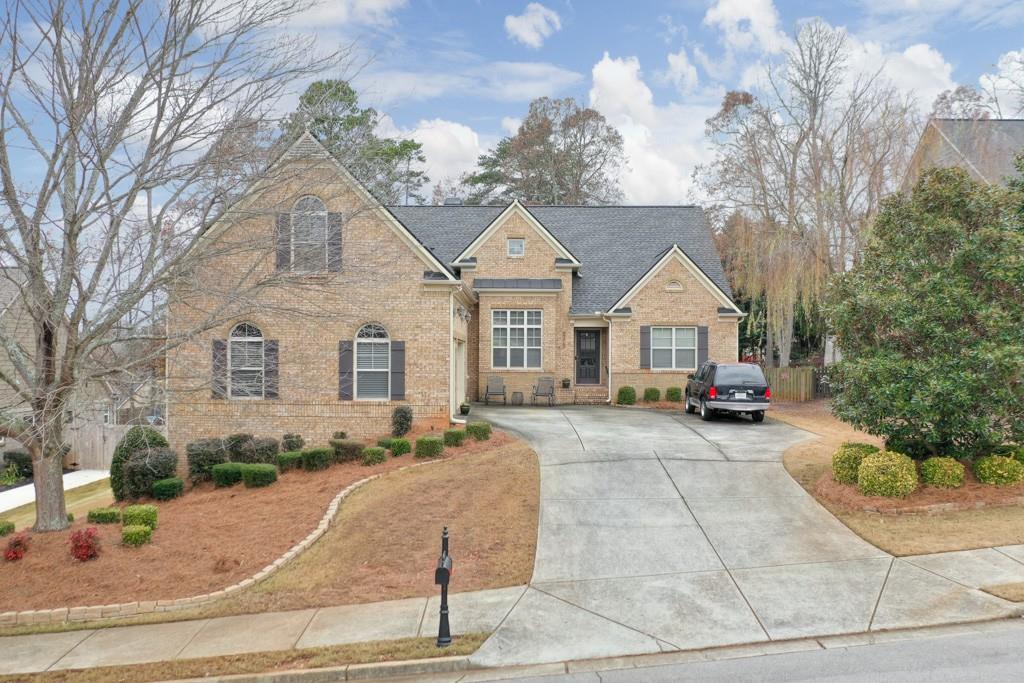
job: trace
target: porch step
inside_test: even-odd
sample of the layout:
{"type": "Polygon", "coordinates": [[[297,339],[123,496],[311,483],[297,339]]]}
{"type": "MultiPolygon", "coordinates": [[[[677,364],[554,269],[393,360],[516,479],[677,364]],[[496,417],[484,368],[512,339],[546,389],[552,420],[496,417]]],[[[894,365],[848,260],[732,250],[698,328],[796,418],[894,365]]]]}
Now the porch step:
{"type": "Polygon", "coordinates": [[[608,398],[608,389],[607,385],[593,385],[581,386],[577,385],[574,389],[574,403],[581,405],[595,405],[607,403],[608,398]]]}

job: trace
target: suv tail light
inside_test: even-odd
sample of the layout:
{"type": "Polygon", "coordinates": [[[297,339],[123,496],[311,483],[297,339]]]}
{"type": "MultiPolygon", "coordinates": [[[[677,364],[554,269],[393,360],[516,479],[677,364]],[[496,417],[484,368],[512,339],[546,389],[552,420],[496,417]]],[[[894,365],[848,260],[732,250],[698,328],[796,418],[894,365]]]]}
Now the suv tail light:
{"type": "Polygon", "coordinates": [[[717,398],[717,388],[713,386],[709,388],[708,392],[708,396],[710,400],[716,400],[717,398]]]}
{"type": "Polygon", "coordinates": [[[768,399],[772,398],[771,397],[771,392],[770,387],[768,388],[766,388],[765,394],[765,398],[768,399]]]}

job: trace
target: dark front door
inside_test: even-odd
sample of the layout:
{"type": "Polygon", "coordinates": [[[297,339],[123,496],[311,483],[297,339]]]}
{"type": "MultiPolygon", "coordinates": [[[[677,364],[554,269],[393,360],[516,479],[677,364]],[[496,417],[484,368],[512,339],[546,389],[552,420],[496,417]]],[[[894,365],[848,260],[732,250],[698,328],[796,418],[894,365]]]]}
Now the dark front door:
{"type": "Polygon", "coordinates": [[[599,384],[600,380],[600,330],[576,330],[576,384],[599,384]]]}

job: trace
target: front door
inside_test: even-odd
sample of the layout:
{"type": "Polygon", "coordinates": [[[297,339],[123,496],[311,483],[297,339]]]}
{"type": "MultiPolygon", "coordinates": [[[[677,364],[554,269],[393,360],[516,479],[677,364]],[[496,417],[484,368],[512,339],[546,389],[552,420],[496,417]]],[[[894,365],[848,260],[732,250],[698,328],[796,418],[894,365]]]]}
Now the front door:
{"type": "Polygon", "coordinates": [[[600,380],[600,330],[582,330],[576,330],[576,384],[599,384],[600,380]]]}

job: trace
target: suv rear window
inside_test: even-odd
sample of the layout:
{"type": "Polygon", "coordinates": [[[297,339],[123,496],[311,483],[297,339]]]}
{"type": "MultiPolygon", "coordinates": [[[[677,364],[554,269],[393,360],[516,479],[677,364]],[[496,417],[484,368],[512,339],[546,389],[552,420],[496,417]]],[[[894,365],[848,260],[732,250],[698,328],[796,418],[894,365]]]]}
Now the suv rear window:
{"type": "Polygon", "coordinates": [[[715,376],[715,384],[749,384],[766,385],[766,380],[760,367],[756,365],[732,365],[728,366],[718,366],[715,376]]]}

